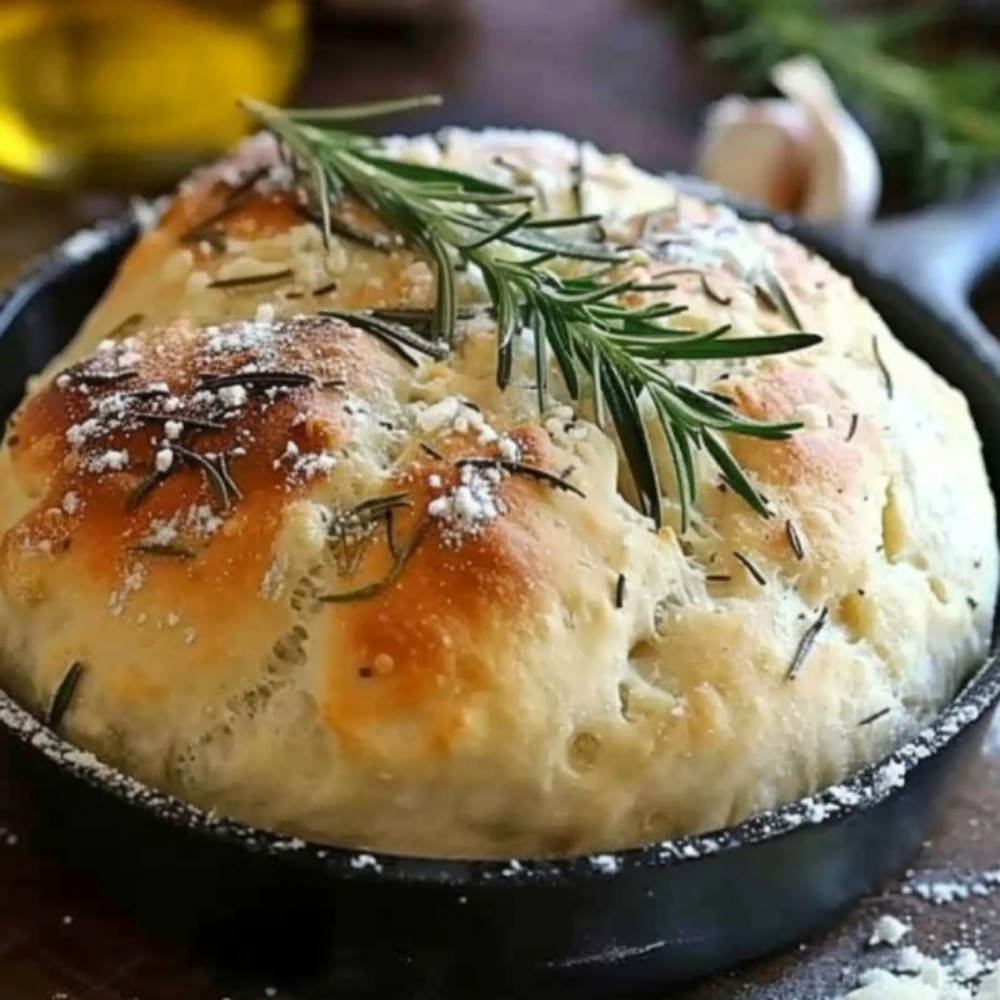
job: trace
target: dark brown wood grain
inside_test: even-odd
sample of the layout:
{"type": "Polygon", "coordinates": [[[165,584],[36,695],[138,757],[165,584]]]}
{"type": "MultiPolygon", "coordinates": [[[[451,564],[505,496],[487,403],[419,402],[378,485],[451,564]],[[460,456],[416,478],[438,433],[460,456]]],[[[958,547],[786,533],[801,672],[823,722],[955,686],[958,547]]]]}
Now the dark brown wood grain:
{"type": "MultiPolygon", "coordinates": [[[[317,26],[309,72],[301,87],[302,102],[337,102],[440,90],[449,99],[446,109],[406,122],[409,129],[448,123],[550,128],[590,138],[607,149],[623,150],[650,169],[688,169],[704,104],[730,86],[726,74],[702,59],[697,38],[686,25],[691,0],[464,0],[462,17],[421,30],[349,27],[328,20],[317,26]]],[[[99,891],[35,847],[24,820],[16,811],[0,820],[0,1000],[223,1000],[267,1000],[267,982],[243,993],[215,980],[212,970],[186,957],[176,945],[146,932],[104,899],[99,891]]],[[[878,958],[863,946],[876,915],[887,911],[914,921],[916,941],[931,951],[963,936],[1000,958],[1000,896],[942,908],[892,893],[863,904],[833,932],[786,954],[669,995],[692,1000],[820,1000],[854,985],[857,964],[878,958]]],[[[958,788],[946,826],[915,865],[934,872],[996,867],[1000,861],[1000,757],[984,753],[958,788]]],[[[25,259],[86,219],[110,213],[119,200],[74,200],[0,193],[0,273],[8,275],[25,259]]],[[[1000,294],[989,286],[983,298],[994,315],[1000,314],[1000,294]]]]}

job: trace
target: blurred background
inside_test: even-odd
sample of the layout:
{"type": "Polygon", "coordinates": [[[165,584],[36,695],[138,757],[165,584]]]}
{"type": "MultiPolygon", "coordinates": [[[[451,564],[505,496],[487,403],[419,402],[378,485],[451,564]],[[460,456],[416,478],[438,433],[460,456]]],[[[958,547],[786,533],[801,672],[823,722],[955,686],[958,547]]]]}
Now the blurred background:
{"type": "Polygon", "coordinates": [[[0,282],[6,283],[28,259],[74,229],[121,210],[134,192],[152,195],[167,190],[195,164],[231,146],[247,125],[234,99],[248,93],[270,101],[314,105],[437,92],[448,98],[445,108],[409,118],[398,127],[416,131],[448,123],[549,128],[590,138],[606,149],[622,150],[648,168],[692,170],[706,108],[728,92],[768,93],[770,68],[782,58],[803,52],[818,55],[877,144],[885,175],[883,209],[891,210],[951,193],[1000,153],[1000,113],[986,110],[1000,93],[999,5],[986,0],[954,0],[936,5],[788,0],[0,0],[0,178],[0,282]]]}

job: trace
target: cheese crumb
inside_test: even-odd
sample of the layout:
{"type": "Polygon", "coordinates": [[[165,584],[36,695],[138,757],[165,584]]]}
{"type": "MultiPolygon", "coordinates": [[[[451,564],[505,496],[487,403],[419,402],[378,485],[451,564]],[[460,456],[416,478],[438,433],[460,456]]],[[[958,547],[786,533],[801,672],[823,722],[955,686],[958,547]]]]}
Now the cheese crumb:
{"type": "Polygon", "coordinates": [[[108,471],[122,471],[128,466],[129,456],[127,450],[108,450],[102,454],[94,457],[87,462],[87,468],[96,473],[108,471]]]}
{"type": "Polygon", "coordinates": [[[911,932],[911,927],[891,915],[882,915],[876,923],[868,942],[869,946],[873,947],[885,944],[885,945],[896,946],[911,932]]]}
{"type": "Polygon", "coordinates": [[[162,474],[168,472],[173,465],[174,457],[174,452],[169,448],[163,448],[156,453],[155,460],[155,467],[157,471],[162,474]]]}
{"type": "Polygon", "coordinates": [[[221,387],[218,391],[218,395],[220,400],[226,408],[234,409],[242,406],[246,403],[248,396],[247,390],[242,385],[228,385],[221,387]]]}

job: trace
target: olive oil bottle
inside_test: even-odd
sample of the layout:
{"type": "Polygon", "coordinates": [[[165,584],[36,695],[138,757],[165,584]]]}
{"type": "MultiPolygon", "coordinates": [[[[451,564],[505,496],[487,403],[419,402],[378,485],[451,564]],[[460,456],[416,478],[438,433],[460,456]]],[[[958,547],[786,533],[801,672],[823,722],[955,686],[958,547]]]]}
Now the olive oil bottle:
{"type": "Polygon", "coordinates": [[[235,102],[244,94],[279,103],[286,98],[301,64],[303,37],[303,0],[0,0],[0,177],[62,188],[153,188],[172,181],[200,161],[226,150],[246,129],[249,121],[235,102]]]}

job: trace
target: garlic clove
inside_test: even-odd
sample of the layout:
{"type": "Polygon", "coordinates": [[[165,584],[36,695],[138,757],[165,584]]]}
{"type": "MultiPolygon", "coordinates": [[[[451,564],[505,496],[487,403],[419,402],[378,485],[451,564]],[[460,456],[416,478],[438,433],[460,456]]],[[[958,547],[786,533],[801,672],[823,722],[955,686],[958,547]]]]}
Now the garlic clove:
{"type": "Polygon", "coordinates": [[[804,217],[815,221],[838,222],[850,228],[858,228],[867,224],[875,214],[881,194],[882,178],[877,154],[869,137],[842,105],[832,82],[819,63],[811,57],[798,57],[779,64],[772,71],[774,85],[810,117],[808,182],[799,210],[804,217]]]}
{"type": "Polygon", "coordinates": [[[878,207],[882,182],[879,161],[870,139],[841,103],[832,82],[817,61],[809,57],[798,57],[776,65],[772,72],[774,83],[785,98],[752,100],[732,95],[713,105],[706,116],[697,156],[697,169],[705,179],[736,194],[776,210],[791,211],[817,222],[836,222],[853,229],[868,224],[878,207]]]}
{"type": "Polygon", "coordinates": [[[708,112],[697,156],[697,170],[701,176],[739,196],[776,210],[797,211],[805,194],[811,157],[810,138],[811,118],[805,110],[792,102],[781,99],[751,101],[741,96],[729,96],[713,105],[708,112]]]}

